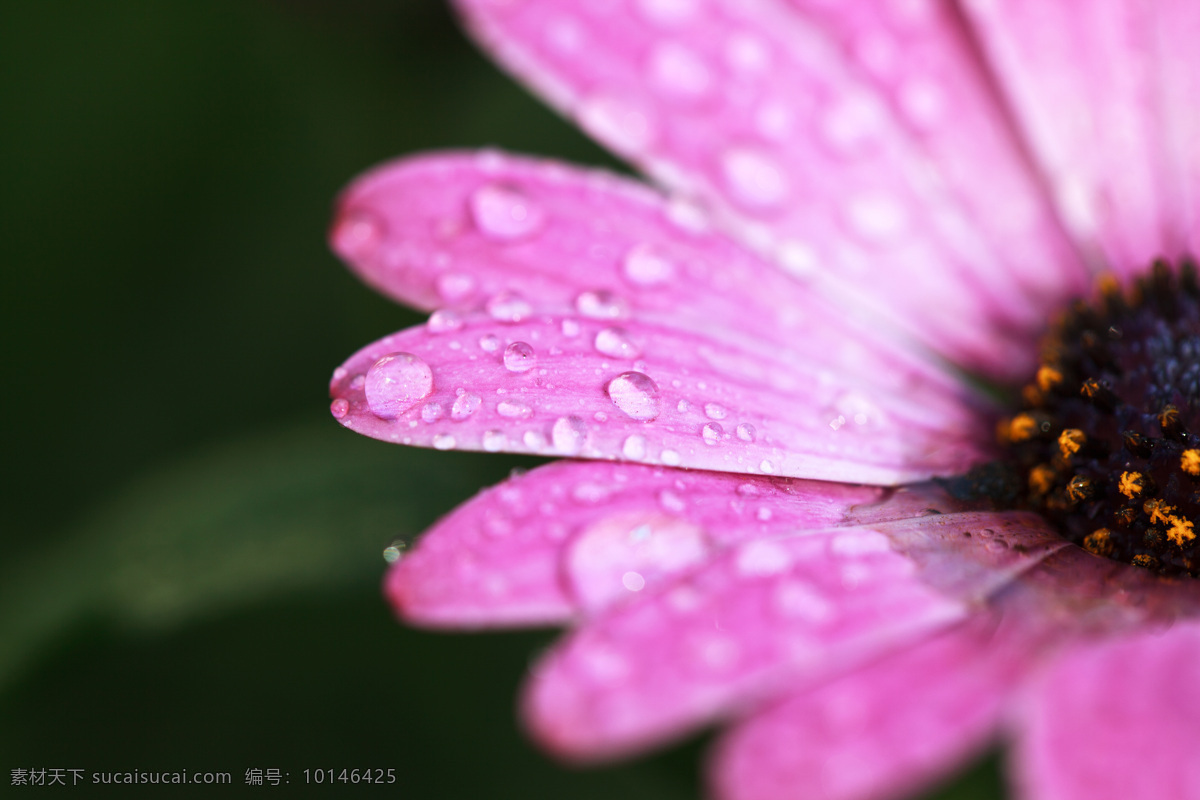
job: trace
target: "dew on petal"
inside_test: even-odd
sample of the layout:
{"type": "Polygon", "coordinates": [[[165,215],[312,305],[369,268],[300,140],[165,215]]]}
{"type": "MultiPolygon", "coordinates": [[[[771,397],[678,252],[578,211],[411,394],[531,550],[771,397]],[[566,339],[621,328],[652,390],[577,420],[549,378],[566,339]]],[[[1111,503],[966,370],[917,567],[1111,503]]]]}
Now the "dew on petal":
{"type": "Polygon", "coordinates": [[[503,362],[506,369],[511,372],[518,373],[524,373],[534,368],[537,363],[537,356],[532,346],[525,342],[518,341],[507,345],[503,355],[503,362]]]}
{"type": "Polygon", "coordinates": [[[479,339],[478,343],[480,348],[486,352],[491,353],[497,352],[501,345],[501,340],[495,334],[486,334],[479,339]]]}
{"type": "Polygon", "coordinates": [[[704,425],[701,432],[702,438],[706,445],[713,446],[718,444],[724,432],[722,426],[716,423],[709,423],[704,425]]]}
{"type": "Polygon", "coordinates": [[[331,414],[337,419],[342,419],[347,415],[350,406],[348,401],[344,398],[338,398],[333,400],[330,407],[331,414]]]}
{"type": "Polygon", "coordinates": [[[455,437],[450,434],[439,433],[434,436],[432,441],[435,449],[442,450],[449,450],[454,448],[457,443],[455,437]]]}
{"type": "Polygon", "coordinates": [[[341,381],[348,375],[348,371],[345,367],[339,366],[334,371],[331,379],[331,383],[335,383],[341,381]]]}
{"type": "Polygon", "coordinates": [[[704,410],[705,414],[709,419],[720,420],[727,418],[727,409],[723,406],[717,403],[705,403],[704,410]]]}
{"type": "Polygon", "coordinates": [[[352,377],[349,386],[350,389],[355,391],[364,389],[366,376],[360,373],[352,377]]]}
{"type": "Polygon", "coordinates": [[[445,411],[443,403],[434,401],[424,405],[421,410],[421,417],[424,422],[432,423],[444,417],[445,411]]]}
{"type": "Polygon", "coordinates": [[[645,579],[640,573],[633,571],[629,571],[623,574],[622,581],[624,587],[630,591],[635,592],[641,591],[645,586],[645,579]]]}
{"type": "Polygon", "coordinates": [[[602,329],[597,334],[594,341],[595,349],[602,354],[619,359],[632,360],[641,356],[641,350],[633,341],[626,330],[616,327],[602,329]]]}
{"type": "Polygon", "coordinates": [[[561,324],[561,330],[563,335],[569,338],[575,337],[579,335],[581,329],[578,321],[571,319],[564,319],[561,324]]]}
{"type": "Polygon", "coordinates": [[[686,509],[686,503],[683,499],[673,492],[669,490],[662,490],[658,495],[660,507],[665,511],[675,514],[682,514],[686,509]]]}
{"type": "Polygon", "coordinates": [[[331,235],[331,247],[342,257],[350,261],[369,259],[376,253],[386,234],[386,228],[382,220],[371,212],[359,208],[342,214],[336,223],[331,235]]]}
{"type": "Polygon", "coordinates": [[[788,580],[782,582],[775,588],[772,605],[777,613],[786,618],[800,619],[815,623],[831,622],[836,612],[836,607],[813,587],[799,580],[788,580]]]}
{"type": "Polygon", "coordinates": [[[499,402],[496,407],[496,411],[500,416],[511,419],[522,419],[527,418],[532,415],[532,408],[526,404],[518,401],[505,400],[499,402]]]}
{"type": "Polygon", "coordinates": [[[369,408],[375,416],[385,419],[395,419],[431,393],[433,388],[433,378],[431,369],[425,362],[410,353],[399,352],[387,355],[376,361],[368,371],[364,383],[364,388],[369,408]]]}
{"type": "Polygon", "coordinates": [[[903,207],[895,201],[885,196],[873,195],[866,195],[855,199],[848,205],[847,212],[852,230],[865,240],[872,242],[882,242],[890,240],[903,233],[907,225],[907,216],[903,207]]]}
{"type": "Polygon", "coordinates": [[[442,333],[454,331],[461,328],[463,324],[461,317],[455,311],[444,309],[440,309],[433,312],[428,319],[427,326],[428,330],[433,333],[442,333]]]}
{"type": "Polygon", "coordinates": [[[681,462],[680,454],[676,451],[671,449],[665,449],[660,454],[660,459],[663,464],[669,466],[678,466],[681,462]]]}
{"type": "Polygon", "coordinates": [[[638,371],[630,371],[621,374],[607,384],[607,393],[611,401],[628,416],[639,421],[651,421],[659,416],[659,386],[648,376],[638,371]]]}
{"type": "Polygon", "coordinates": [[[758,577],[779,574],[788,570],[792,564],[792,555],[782,544],[769,540],[758,540],[751,542],[742,548],[737,556],[736,567],[739,573],[746,577],[758,577]]]}
{"type": "Polygon", "coordinates": [[[522,441],[527,448],[540,451],[546,448],[546,438],[541,432],[534,430],[527,430],[522,437],[522,441]]]}
{"type": "Polygon", "coordinates": [[[583,420],[575,416],[557,418],[551,429],[551,442],[555,451],[563,455],[577,455],[582,449],[587,432],[586,425],[583,420]]]}
{"type": "Polygon", "coordinates": [[[733,197],[739,204],[753,210],[776,208],[788,197],[789,189],[782,167],[770,156],[756,150],[734,148],[725,152],[721,159],[722,172],[733,197]]]}
{"type": "Polygon", "coordinates": [[[507,436],[503,431],[495,430],[488,430],[483,434],[482,441],[483,449],[488,452],[498,452],[504,449],[507,444],[507,436]]]}
{"type": "Polygon", "coordinates": [[[521,192],[512,188],[490,184],[478,188],[470,197],[470,206],[475,225],[484,236],[499,241],[512,241],[527,237],[541,229],[545,220],[544,212],[521,192]]]}
{"type": "Polygon", "coordinates": [[[688,48],[673,42],[662,42],[653,49],[648,67],[650,84],[663,95],[681,100],[697,100],[709,91],[712,83],[712,77],[709,69],[697,54],[688,48]]]}
{"type": "Polygon", "coordinates": [[[488,314],[496,321],[508,323],[517,323],[526,319],[534,312],[531,304],[523,297],[513,292],[506,291],[498,294],[488,300],[485,307],[488,314]]]}
{"type": "Polygon", "coordinates": [[[598,319],[615,319],[628,316],[628,305],[625,300],[611,291],[603,290],[588,290],[579,294],[575,301],[575,308],[582,316],[598,319]]]}
{"type": "Polygon", "coordinates": [[[774,465],[768,460],[765,459],[760,462],[759,467],[760,471],[766,474],[772,474],[774,471],[774,465]]]}
{"type": "Polygon", "coordinates": [[[451,418],[456,421],[462,421],[467,419],[475,413],[481,405],[482,401],[481,397],[475,393],[465,392],[456,397],[451,409],[451,418]]]}
{"type": "Polygon", "coordinates": [[[698,9],[698,4],[696,0],[639,0],[637,6],[644,18],[651,22],[668,27],[676,26],[694,17],[698,9]]]}
{"type": "Polygon", "coordinates": [[[631,284],[641,287],[658,286],[669,282],[673,279],[676,269],[674,263],[663,254],[654,245],[642,243],[635,246],[626,253],[621,265],[622,276],[631,284]]]}
{"type": "Polygon", "coordinates": [[[627,458],[633,460],[641,460],[645,458],[646,452],[646,440],[642,435],[634,434],[627,437],[624,441],[622,447],[622,454],[627,458]]]}
{"type": "Polygon", "coordinates": [[[475,281],[471,275],[455,273],[440,275],[436,282],[437,291],[444,301],[448,303],[455,303],[460,302],[474,291],[475,281]]]}
{"type": "Polygon", "coordinates": [[[746,442],[755,442],[757,431],[753,425],[748,423],[740,423],[735,430],[735,434],[739,440],[746,442]]]}
{"type": "Polygon", "coordinates": [[[577,109],[577,118],[581,128],[602,142],[620,153],[628,155],[644,152],[657,136],[656,124],[649,111],[634,101],[607,95],[597,95],[584,100],[577,109]]]}

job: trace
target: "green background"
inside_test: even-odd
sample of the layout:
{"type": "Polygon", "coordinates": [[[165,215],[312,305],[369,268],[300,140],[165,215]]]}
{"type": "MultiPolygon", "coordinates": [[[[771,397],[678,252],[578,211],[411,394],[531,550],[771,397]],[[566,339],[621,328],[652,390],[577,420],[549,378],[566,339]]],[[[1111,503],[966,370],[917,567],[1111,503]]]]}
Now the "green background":
{"type": "MultiPolygon", "coordinates": [[[[380,596],[382,549],[393,537],[414,535],[457,503],[531,460],[404,449],[353,436],[330,420],[325,386],[331,369],[361,345],[420,319],[366,290],[329,254],[324,241],[333,197],[355,174],[387,158],[424,149],[492,145],[592,164],[618,165],[493,68],[460,33],[449,11],[431,0],[83,2],[40,0],[0,8],[0,235],[4,356],[3,531],[0,552],[0,778],[6,789],[13,768],[233,772],[234,787],[209,793],[331,794],[330,787],[303,787],[304,768],[395,768],[397,784],[355,791],[408,797],[685,798],[700,796],[704,738],[633,763],[589,771],[565,768],[540,755],[521,735],[512,702],[530,659],[553,638],[550,632],[464,636],[408,631],[395,623],[380,596]],[[246,768],[279,768],[291,776],[286,789],[242,788],[246,768]]],[[[942,797],[1002,797],[994,756],[946,789],[942,797]]]]}

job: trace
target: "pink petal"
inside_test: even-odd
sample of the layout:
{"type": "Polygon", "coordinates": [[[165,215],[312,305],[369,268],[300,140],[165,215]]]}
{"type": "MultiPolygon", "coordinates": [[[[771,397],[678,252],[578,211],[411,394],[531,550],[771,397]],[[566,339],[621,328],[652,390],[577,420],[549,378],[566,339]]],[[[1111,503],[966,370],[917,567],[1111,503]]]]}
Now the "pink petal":
{"type": "Polygon", "coordinates": [[[506,306],[501,313],[438,321],[390,336],[360,351],[336,371],[331,386],[334,416],[345,426],[375,438],[420,446],[618,459],[727,472],[758,473],[862,483],[891,484],[964,469],[988,451],[981,418],[938,389],[917,381],[884,387],[839,374],[833,367],[840,357],[838,343],[831,343],[822,363],[782,353],[750,353],[719,339],[628,321],[621,325],[589,318],[526,317],[506,306]]]}
{"type": "Polygon", "coordinates": [[[1003,701],[1030,659],[1028,637],[1007,627],[997,631],[998,619],[982,614],[959,627],[755,714],[722,737],[710,769],[717,796],[726,800],[860,800],[910,796],[959,765],[983,747],[993,733],[1003,701]]]}
{"type": "Polygon", "coordinates": [[[1195,42],[1200,41],[1200,6],[1187,0],[1171,0],[1155,4],[1157,45],[1155,67],[1159,80],[1159,103],[1164,121],[1165,159],[1168,166],[1168,183],[1164,190],[1165,225],[1169,244],[1181,246],[1193,255],[1200,253],[1200,149],[1195,145],[1200,139],[1200,60],[1195,42]]]}
{"type": "Polygon", "coordinates": [[[842,523],[855,505],[877,501],[883,490],[829,483],[672,470],[637,465],[563,461],[544,466],[481,493],[438,523],[390,571],[386,586],[389,597],[403,618],[423,625],[457,627],[504,626],[567,622],[572,616],[594,614],[618,602],[638,597],[707,561],[713,551],[741,541],[842,523]]]}
{"type": "Polygon", "coordinates": [[[1014,764],[1024,797],[1030,800],[1123,800],[1130,798],[1200,798],[1200,724],[1200,669],[1200,624],[1191,621],[1160,632],[1145,632],[1072,649],[1052,666],[1031,691],[1020,717],[1014,764]]]}
{"type": "Polygon", "coordinates": [[[1186,156],[1193,179],[1196,175],[1196,79],[1195,34],[1199,32],[1194,5],[1184,2],[1147,3],[1136,1],[1049,3],[1033,0],[964,3],[974,27],[1034,151],[1048,175],[1062,218],[1076,237],[1104,258],[1109,268],[1125,274],[1140,273],[1154,256],[1178,254],[1188,234],[1196,233],[1196,219],[1181,220],[1175,173],[1179,166],[1168,155],[1186,156]],[[1158,65],[1156,51],[1164,41],[1172,43],[1158,65]],[[1156,72],[1159,67],[1172,79],[1159,86],[1156,72]]]}
{"type": "Polygon", "coordinates": [[[749,542],[725,551],[703,568],[670,588],[614,609],[570,637],[536,668],[525,701],[525,714],[535,736],[551,749],[569,757],[585,759],[612,757],[649,746],[787,688],[796,689],[832,677],[963,618],[967,606],[928,588],[919,578],[912,562],[890,549],[888,538],[867,529],[845,529],[749,542]]]}
{"type": "MultiPolygon", "coordinates": [[[[927,49],[928,59],[912,71],[929,70],[924,98],[870,75],[831,39],[830,33],[790,9],[768,4],[679,2],[680,15],[664,19],[660,3],[628,1],[600,5],[542,0],[509,4],[462,0],[468,22],[498,58],[591,133],[672,189],[705,199],[723,223],[783,265],[814,276],[824,292],[857,298],[963,365],[991,370],[995,376],[1016,376],[1028,367],[1027,342],[1041,326],[1040,312],[1078,283],[1081,274],[1004,129],[1002,116],[986,102],[963,103],[971,124],[957,135],[958,102],[980,87],[979,71],[960,45],[927,49]],[[930,112],[928,98],[944,89],[953,111],[932,124],[941,134],[929,137],[899,116],[907,100],[920,115],[930,112]],[[942,175],[930,155],[944,160],[942,175]]],[[[936,38],[954,25],[939,17],[928,30],[905,34],[901,39],[936,38]]],[[[890,25],[878,24],[878,33],[891,34],[890,25]]]]}
{"type": "Polygon", "coordinates": [[[589,316],[618,323],[629,318],[712,335],[750,349],[774,352],[782,348],[812,357],[827,351],[832,341],[855,349],[839,353],[838,370],[858,374],[916,374],[954,390],[954,382],[937,366],[887,338],[853,326],[839,312],[788,275],[718,232],[698,229],[679,207],[642,184],[608,174],[491,152],[423,156],[386,165],[357,180],[343,195],[332,235],[333,246],[367,282],[400,301],[428,309],[441,308],[463,313],[495,306],[497,296],[526,303],[533,312],[589,316]]]}

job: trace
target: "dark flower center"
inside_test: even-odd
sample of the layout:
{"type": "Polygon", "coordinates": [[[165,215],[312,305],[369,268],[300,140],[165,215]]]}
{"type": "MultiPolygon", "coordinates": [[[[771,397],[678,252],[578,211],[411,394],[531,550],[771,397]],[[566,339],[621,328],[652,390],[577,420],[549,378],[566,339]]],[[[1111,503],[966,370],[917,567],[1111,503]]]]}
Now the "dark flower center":
{"type": "Polygon", "coordinates": [[[1076,302],[1054,326],[1043,343],[1040,364],[1033,382],[1023,388],[1020,411],[999,423],[997,433],[1011,457],[1011,468],[989,467],[975,477],[995,483],[984,490],[994,498],[1039,511],[1059,527],[1064,537],[1093,553],[1169,575],[1200,576],[1200,386],[1200,283],[1195,262],[1187,257],[1175,267],[1162,260],[1126,291],[1111,280],[1102,281],[1098,302],[1076,302]]]}

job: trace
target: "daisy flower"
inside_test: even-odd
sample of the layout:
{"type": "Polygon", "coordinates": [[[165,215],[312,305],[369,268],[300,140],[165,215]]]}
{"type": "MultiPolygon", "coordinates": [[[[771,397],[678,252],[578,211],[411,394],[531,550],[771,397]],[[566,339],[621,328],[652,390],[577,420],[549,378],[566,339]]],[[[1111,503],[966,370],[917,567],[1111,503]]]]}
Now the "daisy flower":
{"type": "Polygon", "coordinates": [[[331,242],[364,281],[401,302],[432,311],[427,323],[364,347],[333,374],[331,413],[347,429],[397,444],[565,457],[484,491],[439,522],[392,566],[385,587],[400,616],[413,624],[466,629],[563,624],[572,631],[533,667],[521,706],[530,734],[562,758],[588,762],[635,754],[711,724],[725,725],[708,765],[713,795],[731,800],[896,798],[925,787],[998,738],[1008,742],[1015,794],[1033,800],[1200,796],[1200,544],[1200,291],[1191,259],[1200,231],[1200,5],[1183,0],[1088,2],[1040,0],[460,0],[465,22],[501,64],[651,181],[492,152],[429,154],[381,166],[342,195],[331,242]]]}

